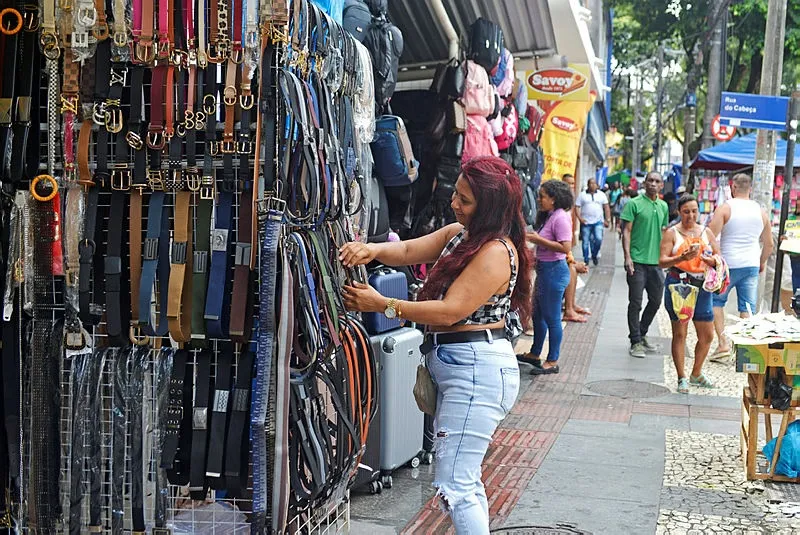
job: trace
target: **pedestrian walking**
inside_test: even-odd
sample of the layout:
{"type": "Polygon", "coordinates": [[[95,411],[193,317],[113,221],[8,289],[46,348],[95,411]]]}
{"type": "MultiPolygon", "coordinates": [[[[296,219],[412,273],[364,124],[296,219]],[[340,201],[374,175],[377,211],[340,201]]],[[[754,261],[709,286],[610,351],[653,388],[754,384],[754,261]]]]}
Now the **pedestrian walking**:
{"type": "Polygon", "coordinates": [[[731,342],[724,336],[725,320],[725,313],[724,309],[731,291],[736,287],[737,307],[740,318],[750,317],[757,310],[758,275],[766,269],[766,263],[774,247],[769,216],[759,203],[750,199],[752,187],[752,177],[740,172],[732,178],[731,185],[732,198],[716,209],[708,228],[719,237],[721,254],[728,264],[730,273],[730,285],[724,293],[713,296],[714,325],[718,341],[717,351],[709,358],[713,361],[724,361],[730,358],[731,342]]]}
{"type": "Polygon", "coordinates": [[[668,222],[668,209],[666,203],[658,197],[663,185],[663,179],[658,172],[649,172],[644,181],[644,195],[639,195],[627,202],[621,216],[623,227],[623,252],[629,292],[629,301],[627,315],[631,357],[644,358],[647,352],[657,351],[657,348],[649,343],[646,336],[661,303],[664,286],[664,272],[659,266],[662,232],[668,222]],[[646,290],[648,301],[642,313],[643,294],[646,290]]]}
{"type": "Polygon", "coordinates": [[[385,265],[396,266],[436,262],[415,302],[385,298],[370,286],[357,283],[345,287],[344,302],[348,309],[369,312],[383,312],[388,317],[398,317],[429,326],[423,347],[427,346],[426,364],[438,391],[435,420],[437,458],[434,483],[443,506],[452,519],[457,534],[489,534],[489,509],[484,485],[481,480],[481,465],[495,429],[515,403],[519,388],[519,371],[509,336],[511,327],[519,335],[517,322],[511,321],[513,312],[518,311],[523,323],[530,317],[532,257],[525,240],[525,223],[521,212],[522,190],[517,174],[500,158],[486,156],[472,159],[463,166],[450,203],[458,222],[414,240],[376,244],[348,243],[340,250],[340,259],[345,266],[364,265],[376,259],[385,265]]]}
{"type": "Polygon", "coordinates": [[[617,181],[612,183],[608,196],[612,214],[611,227],[615,232],[619,226],[619,217],[620,213],[619,200],[623,194],[623,190],[620,182],[617,181]]]}
{"type": "Polygon", "coordinates": [[[683,194],[677,203],[680,223],[664,231],[660,254],[659,266],[667,270],[665,282],[664,299],[665,307],[671,320],[672,332],[671,353],[678,377],[678,393],[689,393],[689,385],[713,389],[713,385],[701,370],[713,340],[713,321],[712,294],[702,288],[706,266],[715,267],[716,262],[712,255],[719,253],[715,237],[710,229],[698,224],[699,204],[692,194],[683,194]],[[685,369],[685,347],[689,321],[682,321],[675,310],[672,286],[681,283],[696,287],[698,291],[692,319],[697,333],[697,341],[694,353],[694,363],[691,374],[687,379],[685,369]]]}
{"type": "Polygon", "coordinates": [[[533,320],[534,334],[532,348],[528,354],[518,356],[518,360],[534,365],[531,374],[535,375],[559,373],[558,363],[563,332],[562,324],[561,303],[570,280],[570,271],[566,259],[572,245],[572,220],[569,211],[573,204],[572,192],[567,184],[562,181],[551,180],[543,183],[539,190],[539,210],[533,232],[527,233],[527,239],[536,246],[536,278],[533,293],[533,320]],[[549,347],[546,361],[541,364],[540,357],[549,333],[549,347]]]}
{"type": "MultiPolygon", "coordinates": [[[[570,272],[570,281],[564,294],[564,314],[562,319],[567,322],[584,323],[588,321],[586,317],[591,315],[591,311],[578,305],[576,301],[578,274],[586,274],[589,270],[588,265],[584,262],[577,262],[573,257],[571,249],[567,256],[567,261],[570,272]]],[[[567,173],[562,176],[562,181],[569,185],[571,193],[575,191],[575,177],[571,174],[567,173]]],[[[575,208],[570,209],[571,221],[573,225],[573,247],[575,243],[574,236],[574,230],[578,220],[575,208]]]]}
{"type": "Polygon", "coordinates": [[[605,193],[599,190],[595,178],[589,178],[587,185],[587,189],[578,195],[575,204],[578,210],[578,216],[581,223],[582,248],[585,263],[588,264],[590,258],[596,267],[598,263],[598,256],[603,241],[604,227],[610,227],[610,212],[609,203],[605,193]]]}

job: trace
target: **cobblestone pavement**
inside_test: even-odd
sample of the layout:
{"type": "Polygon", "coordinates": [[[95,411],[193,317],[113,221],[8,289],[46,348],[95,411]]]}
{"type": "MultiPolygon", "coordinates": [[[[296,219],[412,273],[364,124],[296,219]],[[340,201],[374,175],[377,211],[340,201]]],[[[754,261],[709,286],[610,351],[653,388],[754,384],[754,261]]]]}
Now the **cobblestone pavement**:
{"type": "Polygon", "coordinates": [[[800,532],[800,518],[793,517],[797,512],[797,504],[783,503],[771,503],[762,484],[745,480],[739,454],[739,440],[736,436],[672,430],[666,432],[666,447],[664,481],[660,502],[659,516],[656,533],[660,535],[695,535],[711,533],[727,533],[743,535],[760,534],[791,534],[800,532]]]}
{"type": "MultiPolygon", "coordinates": [[[[703,371],[716,388],[711,389],[691,386],[689,391],[693,394],[711,396],[741,397],[742,388],[748,384],[746,374],[736,372],[734,363],[730,358],[727,362],[719,363],[706,360],[703,367],[703,371]]],[[[664,385],[673,392],[677,392],[677,374],[671,356],[671,351],[669,347],[663,347],[664,363],[664,385]]],[[[687,336],[687,345],[685,366],[687,374],[691,372],[691,368],[694,363],[694,349],[697,339],[696,332],[694,326],[690,324],[687,336]]],[[[662,306],[656,318],[661,336],[668,339],[672,338],[670,321],[665,309],[662,306]]],[[[709,354],[713,354],[717,346],[716,339],[712,344],[709,354]]]]}

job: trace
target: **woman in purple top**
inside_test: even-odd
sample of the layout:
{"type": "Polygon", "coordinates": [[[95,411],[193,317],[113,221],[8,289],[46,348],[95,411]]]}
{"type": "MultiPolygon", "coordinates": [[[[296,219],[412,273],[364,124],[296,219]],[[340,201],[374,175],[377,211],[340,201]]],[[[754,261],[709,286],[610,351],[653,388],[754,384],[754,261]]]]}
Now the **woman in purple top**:
{"type": "Polygon", "coordinates": [[[558,361],[563,332],[562,327],[562,303],[565,291],[570,279],[570,274],[566,259],[572,243],[572,220],[569,211],[574,203],[571,188],[564,182],[557,180],[543,182],[539,191],[539,210],[534,227],[536,231],[527,233],[527,240],[536,245],[536,276],[533,301],[533,319],[534,335],[532,348],[529,354],[518,357],[518,361],[534,365],[531,374],[535,375],[559,373],[558,361]],[[549,331],[549,348],[546,361],[541,363],[540,356],[549,331]]]}

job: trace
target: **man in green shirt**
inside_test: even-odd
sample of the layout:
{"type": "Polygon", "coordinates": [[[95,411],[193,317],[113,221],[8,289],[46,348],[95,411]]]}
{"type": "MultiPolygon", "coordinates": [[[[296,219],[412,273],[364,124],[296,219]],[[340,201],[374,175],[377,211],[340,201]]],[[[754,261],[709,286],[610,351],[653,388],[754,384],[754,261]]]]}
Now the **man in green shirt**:
{"type": "Polygon", "coordinates": [[[663,185],[663,179],[658,172],[649,172],[644,180],[645,195],[640,195],[628,202],[621,215],[623,230],[623,250],[629,290],[628,320],[631,357],[644,358],[648,351],[657,351],[655,347],[649,344],[645,336],[661,304],[664,290],[664,272],[658,266],[663,228],[668,227],[668,205],[658,197],[663,185]],[[643,313],[641,313],[644,290],[649,298],[643,313]]]}

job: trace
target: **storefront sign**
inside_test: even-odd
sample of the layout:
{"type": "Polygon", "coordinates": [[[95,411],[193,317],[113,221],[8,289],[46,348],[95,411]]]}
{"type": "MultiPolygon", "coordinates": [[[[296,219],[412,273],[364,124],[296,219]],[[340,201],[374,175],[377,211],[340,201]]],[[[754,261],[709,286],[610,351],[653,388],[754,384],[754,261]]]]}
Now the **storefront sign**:
{"type": "Polygon", "coordinates": [[[576,101],[587,102],[590,98],[590,68],[588,64],[570,64],[565,68],[549,68],[526,72],[525,77],[529,100],[543,100],[576,101]]]}
{"type": "Polygon", "coordinates": [[[546,114],[540,142],[544,156],[545,168],[541,180],[561,179],[565,173],[575,174],[583,130],[590,110],[595,98],[595,92],[590,92],[589,101],[539,102],[546,114]]]}

